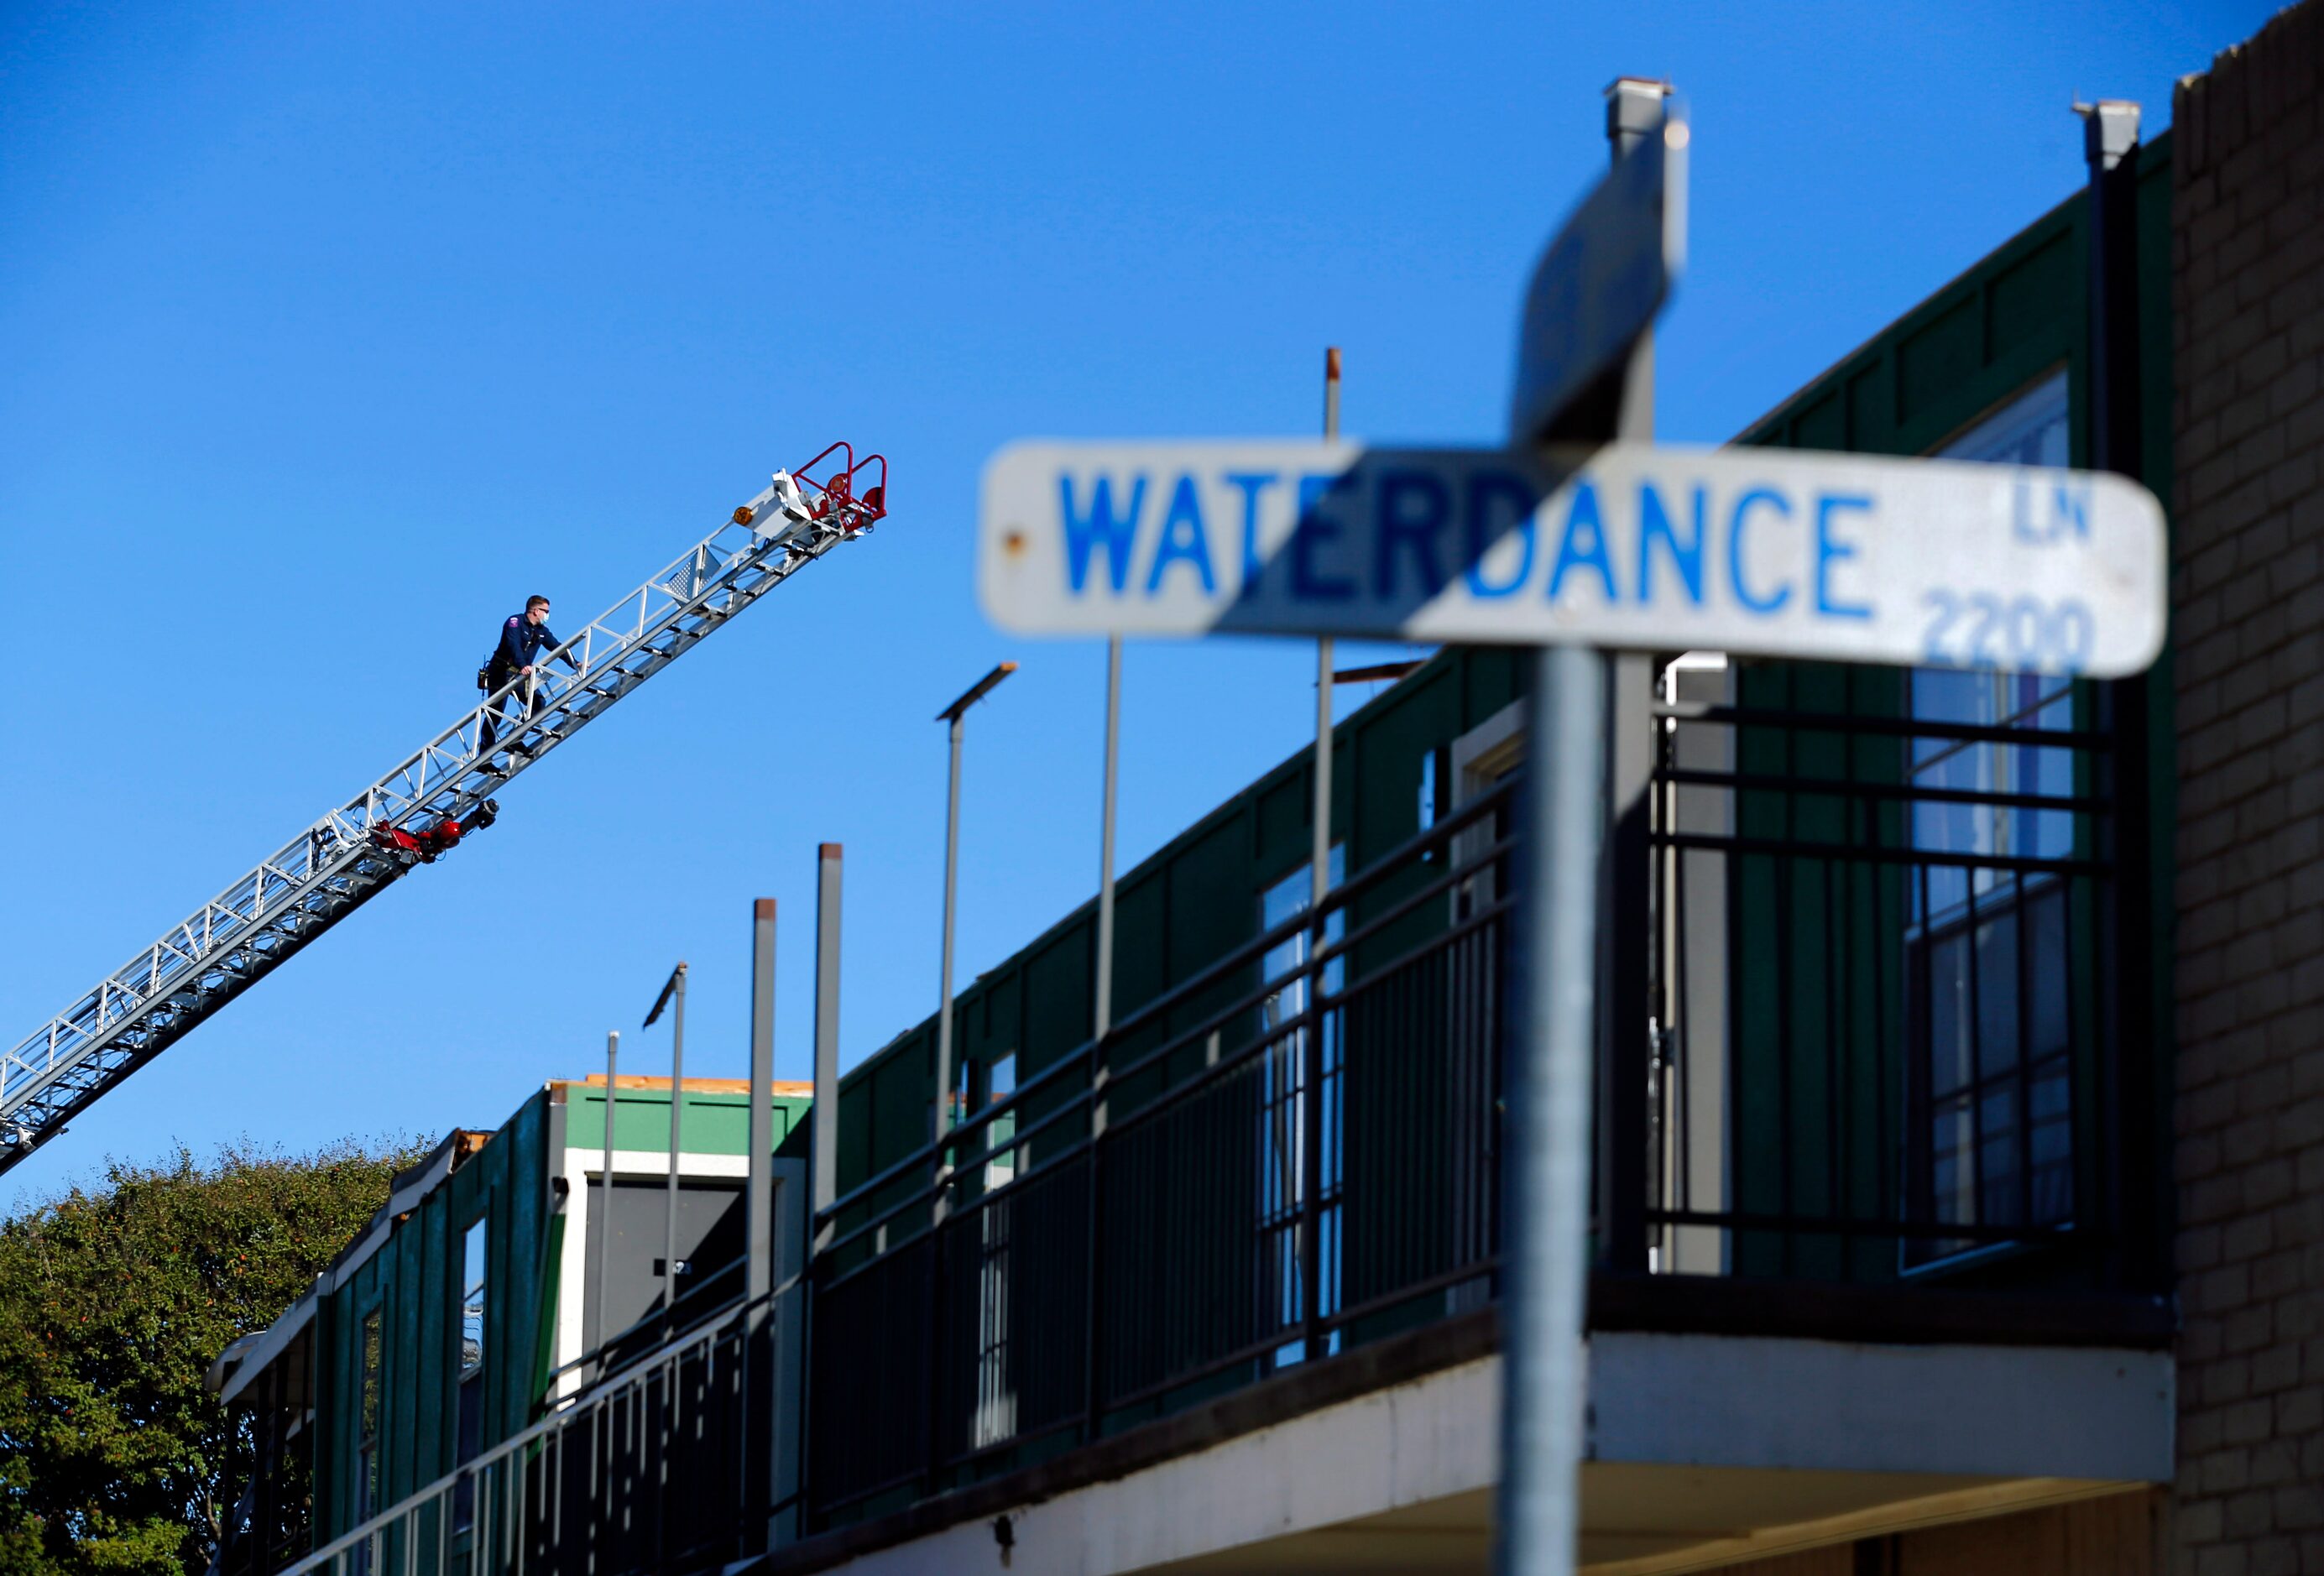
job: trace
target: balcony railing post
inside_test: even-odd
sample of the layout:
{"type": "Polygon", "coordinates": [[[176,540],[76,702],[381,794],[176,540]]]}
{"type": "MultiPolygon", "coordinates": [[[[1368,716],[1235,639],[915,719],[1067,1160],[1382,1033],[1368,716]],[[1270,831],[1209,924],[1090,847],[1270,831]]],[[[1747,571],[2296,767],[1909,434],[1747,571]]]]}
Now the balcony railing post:
{"type": "MultiPolygon", "coordinates": [[[[2099,1053],[2098,1128],[2104,1138],[2098,1216],[2105,1225],[2113,1280],[2142,1290],[2157,1289],[2164,1279],[2157,1250],[2160,1208],[2153,1178],[2168,1179],[2168,1165],[2156,1165],[2151,1113],[2156,1109],[2154,1041],[2162,1018],[2157,1010],[2150,733],[2151,676],[2144,674],[2104,687],[2102,723],[2111,736],[2112,845],[2113,880],[2106,897],[2109,979],[2115,998],[2099,1053]]],[[[2089,466],[2138,479],[2142,475],[2138,253],[2139,108],[2135,104],[2108,101],[2085,108],[2089,189],[2089,466]]]]}
{"type": "Polygon", "coordinates": [[[1605,763],[1609,815],[1600,902],[1607,922],[1600,939],[1600,1050],[1597,1124],[1600,1262],[1610,1270],[1643,1273],[1648,1265],[1645,1210],[1648,1172],[1648,1081],[1652,1061],[1653,907],[1650,814],[1654,734],[1654,661],[1646,657],[1623,653],[1606,659],[1608,747],[1605,763]]]}
{"type": "Polygon", "coordinates": [[[1323,1006],[1323,969],[1319,960],[1326,942],[1327,927],[1321,892],[1310,908],[1307,944],[1303,966],[1308,1023],[1301,1032],[1299,1151],[1300,1203],[1299,1249],[1303,1360],[1313,1361],[1323,1355],[1323,1316],[1322,1240],[1324,1134],[1323,1097],[1325,1014],[1323,1006]]]}
{"type": "Polygon", "coordinates": [[[1101,1331],[1102,1323],[1102,1182],[1109,1108],[1109,1077],[1106,1037],[1102,1033],[1092,1042],[1090,1052],[1090,1139],[1087,1155],[1085,1244],[1086,1296],[1084,1313],[1084,1444],[1094,1442],[1100,1434],[1103,1408],[1101,1331]]]}

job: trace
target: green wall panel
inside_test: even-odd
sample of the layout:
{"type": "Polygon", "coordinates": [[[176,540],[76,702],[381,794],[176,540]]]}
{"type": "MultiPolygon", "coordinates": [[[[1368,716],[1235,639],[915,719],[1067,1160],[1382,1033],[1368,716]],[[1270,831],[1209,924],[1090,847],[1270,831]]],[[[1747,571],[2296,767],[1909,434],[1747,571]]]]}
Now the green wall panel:
{"type": "MultiPolygon", "coordinates": [[[[1894,1215],[1903,1138],[1904,933],[1907,903],[1899,873],[1803,859],[1783,872],[1771,857],[1738,857],[1729,897],[1737,951],[1735,1026],[1738,1207],[1748,1211],[1835,1208],[1894,1215]]],[[[2059,367],[2069,374],[2070,462],[2089,463],[2088,201],[2077,191],[1754,426],[1739,442],[1909,455],[1931,452],[2059,367]],[[1843,402],[1849,417],[1844,434],[1833,421],[1843,402]]],[[[2163,497],[2170,496],[2169,134],[2140,150],[2141,407],[2145,479],[2163,497]]],[[[1740,666],[1738,698],[1746,705],[1895,716],[1904,709],[1901,672],[1765,662],[1740,666]]],[[[1835,753],[1834,735],[1738,728],[1738,765],[1743,770],[1822,775],[1847,769],[1868,782],[1902,778],[1902,742],[1860,737],[1847,758],[1835,753]]],[[[1781,1238],[1766,1232],[1739,1234],[1734,1258],[1738,1272],[1884,1278],[1896,1274],[1894,1242],[1781,1238]]],[[[1742,835],[1819,837],[1842,831],[1831,796],[1755,790],[1737,796],[1742,835]]],[[[2154,853],[2157,889],[2168,889],[2168,651],[2148,696],[2157,799],[2154,853]]],[[[2086,1158],[2098,1149],[2089,1099],[2080,1100],[2078,1152],[2086,1158]]],[[[2158,971],[2156,1023],[2168,1028],[2168,971],[2158,971]]],[[[2078,956],[2074,997],[2087,1001],[2098,986],[2078,956]]],[[[1893,806],[1881,840],[1905,841],[1893,806]]],[[[2076,713],[2087,720],[2092,697],[2085,691],[2076,713]]]]}
{"type": "MultiPolygon", "coordinates": [[[[1305,865],[1312,848],[1310,751],[1297,751],[1117,880],[1114,1016],[1118,1022],[1257,935],[1264,890],[1305,865]]],[[[1334,735],[1334,828],[1352,841],[1356,867],[1400,843],[1416,829],[1420,760],[1508,704],[1519,692],[1521,664],[1517,655],[1496,650],[1449,650],[1338,723],[1334,735]]],[[[1020,1083],[1087,1042],[1092,1026],[1093,903],[1086,904],[957,994],[956,1052],[980,1066],[1014,1049],[1020,1083]]],[[[932,1018],[914,1027],[841,1078],[839,1186],[844,1193],[924,1145],[932,1070],[932,1018]]],[[[1118,1066],[1201,1020],[1255,982],[1248,977],[1223,982],[1202,1002],[1174,1008],[1175,1022],[1142,1033],[1114,1049],[1118,1066]]],[[[1127,1111],[1203,1063],[1199,1043],[1173,1055],[1169,1065],[1116,1090],[1117,1110],[1127,1111]]],[[[1027,1124],[1075,1095],[1063,1085],[1028,1102],[1027,1124]]],[[[1040,1141],[1054,1147],[1081,1137],[1067,1121],[1040,1141]]],[[[1222,1050],[1239,1042],[1232,1025],[1222,1030],[1222,1050]]]]}
{"type": "MultiPolygon", "coordinates": [[[[744,1093],[688,1089],[685,1091],[679,1138],[684,1153],[740,1155],[748,1152],[748,1098],[744,1093]]],[[[666,1153],[669,1138],[669,1094],[667,1088],[623,1088],[614,1108],[614,1147],[666,1153]]],[[[567,1138],[573,1147],[595,1149],[603,1145],[604,1099],[602,1085],[567,1084],[567,1138]]],[[[778,1147],[804,1119],[811,1102],[807,1097],[779,1096],[774,1102],[774,1135],[778,1147]]],[[[527,1232],[538,1232],[539,1222],[528,1221],[527,1232]]]]}

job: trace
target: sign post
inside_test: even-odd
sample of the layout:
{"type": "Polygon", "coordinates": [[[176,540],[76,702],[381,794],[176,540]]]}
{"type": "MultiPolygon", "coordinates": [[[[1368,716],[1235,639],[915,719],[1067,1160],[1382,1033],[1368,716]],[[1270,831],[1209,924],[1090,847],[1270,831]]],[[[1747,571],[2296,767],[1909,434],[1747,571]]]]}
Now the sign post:
{"type": "MultiPolygon", "coordinates": [[[[1622,852],[1622,825],[1639,810],[1623,732],[1641,663],[1570,641],[1539,648],[1526,699],[1527,761],[1523,793],[1527,873],[1517,927],[1520,1032],[1508,1056],[1509,1130],[1504,1145],[1504,1370],[1496,1560],[1501,1576],[1565,1576],[1574,1569],[1579,1542],[1578,1474],[1584,1441],[1591,1136],[1598,1046],[1608,1046],[1606,1075],[1619,1079],[1627,1023],[1600,1020],[1597,990],[1602,950],[1615,986],[1607,1004],[1618,1013],[1636,999],[1621,987],[1622,911],[1643,900],[1622,852]],[[1601,948],[1597,925],[1601,908],[1617,917],[1611,948],[1601,948]],[[1609,818],[1617,825],[1613,849],[1606,846],[1609,818]]],[[[1541,284],[1563,250],[1587,245],[1587,205],[1545,256],[1528,305],[1511,414],[1510,446],[1520,449],[1550,435],[1646,442],[1653,437],[1651,311],[1617,345],[1582,321],[1562,327],[1541,306],[1541,284]],[[1592,397],[1569,381],[1562,400],[1527,399],[1578,357],[1563,347],[1593,343],[1620,364],[1616,386],[1592,397]]],[[[1657,310],[1679,263],[1683,163],[1672,198],[1656,161],[1683,160],[1685,125],[1665,117],[1664,85],[1621,79],[1608,93],[1614,170],[1602,191],[1630,193],[1628,273],[1651,283],[1657,310]]],[[[1616,1189],[1607,1190],[1607,1228],[1617,1230],[1616,1189]]]]}
{"type": "MultiPolygon", "coordinates": [[[[988,462],[981,487],[978,585],[988,617],[1021,633],[1156,635],[1231,632],[1524,645],[1539,652],[1527,705],[1526,879],[1518,929],[1504,1194],[1505,1370],[1499,1563],[1505,1574],[1565,1576],[1575,1563],[1593,1067],[1600,954],[1615,965],[1604,1122],[1618,1129],[1639,1114],[1622,1048],[1646,926],[1642,797],[1652,762],[1641,713],[1649,652],[1695,650],[1810,659],[2126,677],[2151,665],[2163,642],[2167,581],[2162,506],[2143,486],[2112,475],[1850,455],[1651,445],[1652,326],[1683,258],[1686,125],[1665,115],[1665,85],[1625,78],[1608,95],[1615,167],[1548,247],[1526,300],[1507,448],[1394,450],[1328,440],[1011,444],[988,462]],[[1610,948],[1598,942],[1601,907],[1615,926],[1610,948]],[[1603,858],[1609,806],[1617,862],[1603,858]]],[[[1641,1244],[1614,1240],[1615,1262],[1641,1244]]]]}

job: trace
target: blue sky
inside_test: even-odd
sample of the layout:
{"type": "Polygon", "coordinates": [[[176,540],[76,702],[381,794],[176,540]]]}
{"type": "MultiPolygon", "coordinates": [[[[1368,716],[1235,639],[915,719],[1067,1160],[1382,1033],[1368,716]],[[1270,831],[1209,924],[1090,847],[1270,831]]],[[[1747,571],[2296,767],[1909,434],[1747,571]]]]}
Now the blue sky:
{"type": "MultiPolygon", "coordinates": [[[[945,757],[935,710],[1001,657],[1024,668],[970,723],[959,980],[1006,956],[1095,889],[1102,647],[1006,639],[973,606],[971,532],[977,467],[1013,437],[1310,433],[1324,345],[1346,347],[1346,430],[1373,439],[1490,442],[1499,435],[1522,280],[1563,210],[1604,165],[1600,89],[1624,71],[1674,80],[1693,122],[1691,270],[1660,335],[1660,432],[1721,440],[2080,184],[2078,96],[2135,97],[2163,125],[2172,83],[2264,22],[2265,0],[2125,6],[2086,0],[1933,5],[136,7],[14,2],[0,13],[0,559],[15,650],[0,713],[0,1037],[11,1043],[461,709],[498,620],[540,590],[572,627],[694,540],[781,465],[843,437],[893,457],[892,522],[800,576],[510,790],[499,827],[393,889],[116,1091],[0,1184],[4,1210],[123,1157],[247,1137],[303,1149],[340,1136],[494,1124],[543,1080],[601,1066],[604,1030],[621,1026],[632,1070],[667,1068],[667,1031],[635,1028],[672,961],[692,960],[690,1073],[743,1072],[750,899],[780,901],[778,1074],[807,1075],[815,844],[847,845],[844,1060],[859,1061],[936,1004],[945,757]]],[[[1312,721],[1312,654],[1296,643],[1133,646],[1126,666],[1123,866],[1299,745],[1312,721]]]]}

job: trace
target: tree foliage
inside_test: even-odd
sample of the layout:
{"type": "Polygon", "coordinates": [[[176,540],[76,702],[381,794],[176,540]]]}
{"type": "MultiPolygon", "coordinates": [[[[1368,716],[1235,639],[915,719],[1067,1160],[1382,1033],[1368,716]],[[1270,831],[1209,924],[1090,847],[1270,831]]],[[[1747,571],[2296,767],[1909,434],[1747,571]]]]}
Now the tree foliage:
{"type": "Polygon", "coordinates": [[[234,1339],[271,1324],[387,1201],[392,1175],[420,1153],[398,1142],[374,1152],[349,1142],[305,1158],[244,1147],[224,1148],[208,1166],[185,1150],[152,1168],[108,1161],[101,1186],[78,1187],[0,1225],[0,1574],[203,1571],[229,1507],[219,1502],[228,1483],[246,1483],[251,1447],[203,1383],[209,1363],[234,1339]]]}

